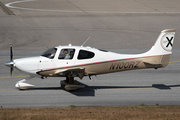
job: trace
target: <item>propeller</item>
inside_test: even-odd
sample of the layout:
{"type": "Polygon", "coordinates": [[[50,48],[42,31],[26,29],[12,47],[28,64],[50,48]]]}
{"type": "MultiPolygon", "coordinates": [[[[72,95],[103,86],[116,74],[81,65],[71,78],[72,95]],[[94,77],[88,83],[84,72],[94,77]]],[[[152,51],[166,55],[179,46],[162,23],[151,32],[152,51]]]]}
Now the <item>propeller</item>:
{"type": "Polygon", "coordinates": [[[12,43],[10,46],[10,61],[4,64],[7,66],[11,68],[10,71],[11,77],[12,75],[13,70],[14,66],[13,55],[12,47],[12,43]]]}
{"type": "Polygon", "coordinates": [[[12,47],[12,43],[10,46],[10,61],[13,61],[13,54],[12,47]]]}

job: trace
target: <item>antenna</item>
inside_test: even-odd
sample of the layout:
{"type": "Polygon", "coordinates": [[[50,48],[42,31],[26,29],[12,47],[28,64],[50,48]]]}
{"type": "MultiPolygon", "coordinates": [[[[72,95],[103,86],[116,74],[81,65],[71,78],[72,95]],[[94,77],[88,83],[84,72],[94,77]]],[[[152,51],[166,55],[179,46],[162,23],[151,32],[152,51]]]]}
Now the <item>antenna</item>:
{"type": "Polygon", "coordinates": [[[87,40],[80,46],[83,46],[91,37],[90,35],[87,40]]]}

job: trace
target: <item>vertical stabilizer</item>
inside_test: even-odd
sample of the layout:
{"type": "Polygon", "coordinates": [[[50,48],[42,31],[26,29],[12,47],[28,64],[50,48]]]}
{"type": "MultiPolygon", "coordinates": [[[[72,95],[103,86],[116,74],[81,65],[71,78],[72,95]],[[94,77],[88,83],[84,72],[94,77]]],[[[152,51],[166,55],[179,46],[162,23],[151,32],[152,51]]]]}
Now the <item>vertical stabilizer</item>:
{"type": "Polygon", "coordinates": [[[147,54],[152,55],[164,55],[173,53],[171,51],[172,49],[175,36],[175,30],[173,29],[168,29],[161,31],[161,32],[154,45],[147,53],[147,54]]]}
{"type": "Polygon", "coordinates": [[[152,67],[156,68],[163,67],[167,66],[169,62],[170,56],[172,53],[172,49],[175,36],[175,30],[173,29],[168,29],[161,31],[161,32],[154,45],[149,51],[144,54],[147,56],[149,56],[144,62],[146,66],[152,67]]]}

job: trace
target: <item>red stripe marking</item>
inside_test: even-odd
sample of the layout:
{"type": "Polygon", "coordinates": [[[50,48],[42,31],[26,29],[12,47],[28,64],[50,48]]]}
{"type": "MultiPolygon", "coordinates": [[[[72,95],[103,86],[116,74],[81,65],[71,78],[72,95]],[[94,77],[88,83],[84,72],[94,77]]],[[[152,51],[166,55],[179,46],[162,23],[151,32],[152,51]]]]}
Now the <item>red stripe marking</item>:
{"type": "Polygon", "coordinates": [[[61,67],[51,68],[47,69],[43,69],[31,70],[34,71],[46,71],[51,70],[60,69],[72,67],[76,67],[88,65],[99,64],[101,63],[112,62],[123,60],[137,59],[142,58],[153,57],[158,56],[160,55],[156,55],[154,56],[150,56],[142,57],[132,58],[120,59],[105,61],[98,62],[90,63],[83,64],[75,65],[67,66],[61,67]]]}

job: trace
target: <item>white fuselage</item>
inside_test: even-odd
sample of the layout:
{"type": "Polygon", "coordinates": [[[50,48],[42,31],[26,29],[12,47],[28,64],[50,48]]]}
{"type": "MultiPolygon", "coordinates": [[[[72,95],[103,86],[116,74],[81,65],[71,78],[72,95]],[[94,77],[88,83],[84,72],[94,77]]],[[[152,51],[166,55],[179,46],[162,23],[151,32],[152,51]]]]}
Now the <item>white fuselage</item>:
{"type": "Polygon", "coordinates": [[[138,60],[144,58],[149,57],[147,53],[142,54],[132,55],[120,54],[102,50],[97,49],[88,47],[68,46],[60,46],[55,48],[58,50],[54,53],[54,58],[51,59],[47,57],[42,56],[25,58],[18,59],[14,60],[14,65],[17,69],[27,73],[37,75],[37,72],[40,71],[50,70],[57,69],[63,69],[80,68],[82,67],[87,69],[88,74],[98,74],[109,73],[111,72],[124,70],[133,69],[137,68],[141,61],[143,60],[138,60]],[[75,52],[72,59],[58,59],[58,58],[62,49],[75,49],[75,52]],[[80,50],[83,50],[88,51],[94,53],[94,56],[91,58],[78,59],[78,57],[80,50]],[[86,68],[88,65],[88,69],[86,68]]]}
{"type": "Polygon", "coordinates": [[[86,65],[91,64],[91,65],[99,63],[105,63],[119,60],[132,59],[139,57],[143,57],[142,56],[136,55],[123,55],[111,52],[98,50],[98,49],[87,47],[80,47],[74,46],[70,47],[68,46],[64,46],[62,47],[57,47],[57,50],[55,54],[55,57],[52,59],[45,57],[41,56],[24,58],[16,59],[14,60],[15,66],[17,69],[30,74],[35,74],[39,71],[44,70],[55,69],[60,68],[64,68],[78,66],[86,65]],[[65,49],[64,48],[68,49],[72,48],[75,49],[75,53],[73,59],[58,59],[61,49],[65,49]],[[95,54],[93,58],[87,59],[83,59],[79,60],[77,57],[80,50],[85,50],[93,52],[95,54]]]}

